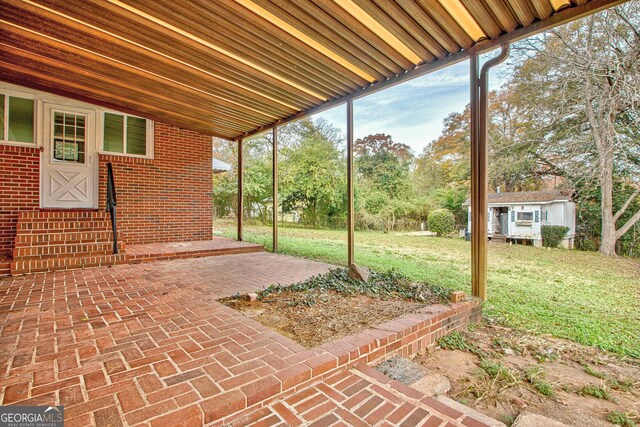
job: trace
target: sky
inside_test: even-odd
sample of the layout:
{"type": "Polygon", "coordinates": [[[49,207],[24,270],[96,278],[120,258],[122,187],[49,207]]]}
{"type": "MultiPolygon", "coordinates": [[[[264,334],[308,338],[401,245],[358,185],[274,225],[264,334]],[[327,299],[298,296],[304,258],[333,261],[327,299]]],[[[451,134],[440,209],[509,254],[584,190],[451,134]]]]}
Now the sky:
{"type": "MultiPolygon", "coordinates": [[[[409,145],[416,155],[422,153],[423,149],[439,136],[444,118],[453,112],[462,112],[469,100],[469,61],[464,61],[433,73],[425,75],[359,99],[354,102],[354,135],[356,139],[370,134],[383,133],[391,135],[394,141],[409,145]]],[[[346,134],[346,106],[342,105],[318,114],[313,118],[323,118],[346,134]]],[[[504,80],[495,67],[490,74],[490,90],[498,88],[504,80]]]]}

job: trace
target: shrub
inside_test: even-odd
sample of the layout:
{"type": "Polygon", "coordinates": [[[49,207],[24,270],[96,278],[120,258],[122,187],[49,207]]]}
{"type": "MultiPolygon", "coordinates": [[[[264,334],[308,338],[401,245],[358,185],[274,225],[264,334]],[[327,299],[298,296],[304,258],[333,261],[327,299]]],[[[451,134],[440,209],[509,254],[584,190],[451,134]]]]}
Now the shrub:
{"type": "Polygon", "coordinates": [[[567,234],[570,228],[565,226],[549,225],[542,225],[542,238],[543,246],[546,247],[556,248],[567,234]]]}
{"type": "Polygon", "coordinates": [[[599,399],[608,400],[613,399],[609,392],[605,388],[592,385],[586,385],[581,389],[580,394],[595,397],[599,399]]]}
{"type": "Polygon", "coordinates": [[[613,424],[624,427],[636,427],[636,424],[630,419],[628,415],[620,411],[616,410],[608,414],[607,420],[613,424]]]}
{"type": "Polygon", "coordinates": [[[446,235],[452,233],[455,229],[456,223],[455,216],[449,210],[445,209],[438,209],[429,213],[427,223],[428,221],[428,227],[430,231],[435,232],[439,236],[446,235]]]}

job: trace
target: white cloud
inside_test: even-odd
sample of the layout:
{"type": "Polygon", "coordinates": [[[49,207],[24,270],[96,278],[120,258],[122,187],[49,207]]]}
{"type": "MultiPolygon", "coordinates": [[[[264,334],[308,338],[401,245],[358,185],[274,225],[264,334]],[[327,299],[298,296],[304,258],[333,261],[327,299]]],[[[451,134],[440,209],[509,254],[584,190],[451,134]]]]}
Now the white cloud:
{"type": "MultiPolygon", "coordinates": [[[[395,141],[407,144],[418,154],[433,140],[437,138],[441,132],[443,119],[451,113],[463,111],[469,100],[469,71],[468,60],[433,73],[406,82],[358,99],[354,103],[354,133],[356,138],[376,133],[390,134],[395,141]]],[[[346,133],[346,109],[343,105],[316,115],[322,117],[346,133]]],[[[504,81],[493,71],[490,81],[491,88],[498,88],[504,81]]]]}

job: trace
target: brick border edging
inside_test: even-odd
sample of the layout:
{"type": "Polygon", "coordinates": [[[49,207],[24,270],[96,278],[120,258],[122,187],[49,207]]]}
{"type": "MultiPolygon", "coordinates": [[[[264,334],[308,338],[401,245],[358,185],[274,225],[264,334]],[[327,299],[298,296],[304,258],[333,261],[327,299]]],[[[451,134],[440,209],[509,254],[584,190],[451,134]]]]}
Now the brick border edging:
{"type": "Polygon", "coordinates": [[[394,355],[408,357],[435,345],[437,339],[471,322],[480,320],[481,312],[481,302],[474,299],[448,305],[439,304],[428,306],[415,313],[408,314],[376,326],[285,358],[293,366],[240,387],[217,395],[200,403],[204,416],[204,424],[222,425],[237,419],[246,414],[299,391],[340,371],[350,369],[358,365],[369,365],[380,362],[394,355]]]}

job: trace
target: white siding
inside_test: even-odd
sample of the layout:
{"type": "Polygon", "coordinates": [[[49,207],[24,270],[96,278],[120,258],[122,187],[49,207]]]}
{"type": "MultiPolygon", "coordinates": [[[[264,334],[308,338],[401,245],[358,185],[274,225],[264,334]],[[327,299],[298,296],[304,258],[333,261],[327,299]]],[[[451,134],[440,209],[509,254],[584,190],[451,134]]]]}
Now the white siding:
{"type": "MultiPolygon", "coordinates": [[[[555,202],[538,204],[529,203],[509,204],[501,204],[501,206],[508,206],[508,238],[539,240],[541,239],[541,229],[542,225],[559,225],[566,226],[570,228],[566,238],[572,238],[575,234],[575,203],[570,201],[559,201],[555,202]],[[517,212],[531,212],[534,220],[529,223],[517,220],[517,212]],[[536,221],[536,211],[538,211],[538,221],[536,221]]],[[[493,213],[492,212],[492,207],[499,207],[492,204],[489,209],[488,226],[489,234],[491,234],[493,213]]],[[[469,220],[466,229],[471,230],[471,206],[468,207],[469,220]]]]}
{"type": "Polygon", "coordinates": [[[540,218],[538,215],[538,222],[535,221],[536,217],[535,211],[540,211],[540,204],[520,204],[518,205],[509,206],[509,237],[515,238],[530,239],[536,240],[541,238],[541,225],[540,218]],[[533,217],[532,222],[518,221],[518,212],[531,212],[533,217]]]}
{"type": "Polygon", "coordinates": [[[566,226],[570,228],[567,237],[573,237],[575,234],[575,202],[563,201],[561,202],[553,202],[542,207],[543,210],[547,209],[547,221],[543,224],[550,225],[555,225],[566,226]]]}
{"type": "Polygon", "coordinates": [[[567,237],[574,237],[576,232],[575,227],[576,218],[575,203],[571,202],[564,202],[564,221],[563,225],[570,227],[567,237]]]}

